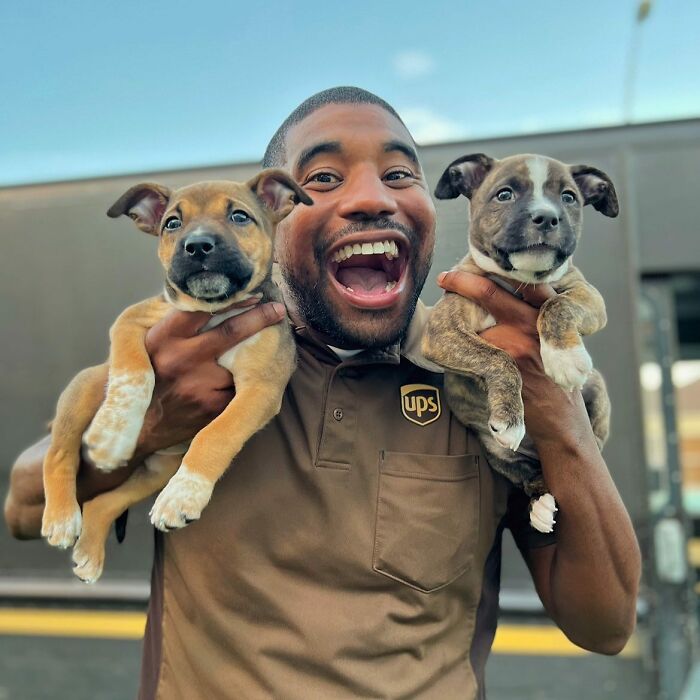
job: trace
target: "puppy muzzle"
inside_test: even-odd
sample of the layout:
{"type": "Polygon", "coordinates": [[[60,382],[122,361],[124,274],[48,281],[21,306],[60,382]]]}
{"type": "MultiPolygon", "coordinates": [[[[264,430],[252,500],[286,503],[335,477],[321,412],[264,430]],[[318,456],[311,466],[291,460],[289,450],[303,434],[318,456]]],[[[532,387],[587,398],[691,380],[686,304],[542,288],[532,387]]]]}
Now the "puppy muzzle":
{"type": "Polygon", "coordinates": [[[184,237],[171,261],[168,278],[181,292],[195,298],[210,301],[220,301],[232,296],[246,287],[254,274],[254,266],[240,250],[217,234],[197,234],[184,237]]]}

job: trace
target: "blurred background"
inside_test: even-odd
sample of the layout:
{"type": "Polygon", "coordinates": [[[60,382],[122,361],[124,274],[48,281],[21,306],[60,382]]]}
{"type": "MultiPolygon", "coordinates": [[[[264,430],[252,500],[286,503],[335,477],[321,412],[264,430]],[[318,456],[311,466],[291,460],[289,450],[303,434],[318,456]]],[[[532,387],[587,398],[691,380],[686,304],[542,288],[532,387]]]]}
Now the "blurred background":
{"type": "MultiPolygon", "coordinates": [[[[243,3],[220,0],[101,3],[29,1],[0,4],[0,239],[0,324],[3,330],[0,387],[0,478],[5,490],[11,465],[22,449],[44,434],[58,395],[77,370],[106,358],[108,327],[123,307],[160,290],[154,240],[103,214],[125,189],[144,178],[172,186],[210,178],[244,179],[253,173],[272,133],[297,103],[319,90],[343,83],[377,92],[397,109],[418,142],[431,190],[448,162],[470,151],[502,156],[528,151],[601,168],[613,178],[620,197],[621,216],[611,221],[588,210],[576,263],[606,298],[610,325],[586,343],[608,382],[613,403],[613,434],[604,454],[636,526],[645,563],[636,634],[621,657],[601,657],[577,650],[545,619],[526,570],[510,540],[504,554],[500,626],[488,672],[489,699],[697,699],[697,570],[700,566],[700,231],[697,212],[700,163],[700,4],[687,0],[561,3],[554,0],[373,3],[243,3]]],[[[123,545],[110,544],[104,580],[90,588],[72,579],[68,555],[39,542],[16,542],[0,527],[0,698],[129,698],[136,692],[152,544],[145,506],[130,513],[129,536],[123,545]]],[[[466,251],[466,202],[438,202],[438,241],[432,277],[456,263],[466,251]]],[[[439,297],[433,280],[423,294],[429,304],[439,297]]]]}

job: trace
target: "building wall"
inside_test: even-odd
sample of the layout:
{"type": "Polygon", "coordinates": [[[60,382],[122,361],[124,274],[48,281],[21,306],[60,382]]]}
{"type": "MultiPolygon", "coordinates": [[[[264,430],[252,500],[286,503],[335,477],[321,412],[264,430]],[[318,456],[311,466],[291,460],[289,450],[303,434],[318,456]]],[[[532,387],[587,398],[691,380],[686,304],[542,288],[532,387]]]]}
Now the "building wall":
{"type": "MultiPolygon", "coordinates": [[[[202,179],[246,179],[258,169],[255,163],[168,173],[155,173],[0,190],[0,228],[3,244],[0,278],[3,370],[0,380],[0,478],[4,483],[15,455],[44,432],[60,390],[79,369],[106,358],[108,327],[123,307],[159,291],[161,278],[154,239],[137,231],[129,222],[109,220],[103,213],[126,188],[141,180],[154,180],[173,187],[202,179]]],[[[586,342],[597,366],[607,378],[613,403],[613,434],[604,454],[639,531],[644,533],[646,497],[635,320],[640,273],[700,268],[695,224],[694,177],[700,158],[700,120],[683,122],[438,145],[420,149],[431,189],[450,160],[467,153],[484,152],[497,157],[525,152],[546,154],[571,163],[588,163],[606,171],[617,185],[621,203],[621,217],[610,221],[591,209],[586,211],[583,238],[574,260],[607,300],[610,321],[606,329],[586,342]]],[[[440,296],[433,277],[457,262],[467,250],[467,200],[436,201],[439,222],[433,273],[424,293],[425,302],[432,303],[440,296]]],[[[70,577],[67,553],[53,551],[41,542],[19,543],[0,532],[0,575],[38,573],[44,576],[70,577]]],[[[151,538],[144,508],[131,513],[127,543],[108,554],[106,578],[146,578],[151,538]]],[[[528,577],[521,565],[506,566],[506,584],[521,585],[528,577]]]]}

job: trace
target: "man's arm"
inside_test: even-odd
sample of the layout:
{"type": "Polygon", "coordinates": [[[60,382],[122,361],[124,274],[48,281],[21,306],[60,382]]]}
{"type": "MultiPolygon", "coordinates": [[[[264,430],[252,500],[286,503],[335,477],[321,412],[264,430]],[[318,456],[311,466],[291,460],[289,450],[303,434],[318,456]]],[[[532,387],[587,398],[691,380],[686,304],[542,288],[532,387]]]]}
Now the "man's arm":
{"type": "Polygon", "coordinates": [[[538,451],[548,489],[555,497],[558,508],[556,545],[526,550],[524,556],[545,609],[571,641],[582,647],[599,653],[614,654],[621,650],[633,631],[636,618],[636,601],[641,572],[641,556],[632,524],[597,446],[580,392],[565,392],[545,376],[541,361],[536,327],[537,307],[556,292],[544,284],[526,293],[527,303],[519,300],[486,278],[454,271],[440,278],[439,283],[444,289],[469,297],[487,309],[497,321],[497,325],[481,333],[485,339],[509,353],[517,363],[523,378],[523,397],[527,430],[538,451]]]}
{"type": "MultiPolygon", "coordinates": [[[[236,344],[286,317],[284,306],[278,303],[265,304],[233,318],[202,334],[197,331],[211,318],[207,313],[173,312],[148,332],[146,344],[156,375],[156,384],[153,399],[147,413],[134,458],[127,467],[105,474],[83,459],[78,476],[78,499],[81,504],[99,494],[123,483],[143,457],[157,450],[190,439],[226,407],[234,394],[231,374],[217,364],[217,358],[236,344]]],[[[51,439],[47,436],[24,451],[17,459],[11,471],[9,489],[4,508],[5,521],[12,535],[19,539],[34,539],[40,537],[44,500],[42,466],[51,439]]]]}

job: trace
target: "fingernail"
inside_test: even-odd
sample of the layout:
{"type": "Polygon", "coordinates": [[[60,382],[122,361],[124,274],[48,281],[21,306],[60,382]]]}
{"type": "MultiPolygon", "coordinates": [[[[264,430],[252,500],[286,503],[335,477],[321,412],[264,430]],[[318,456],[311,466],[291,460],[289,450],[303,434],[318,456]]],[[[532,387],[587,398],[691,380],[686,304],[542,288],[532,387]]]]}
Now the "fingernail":
{"type": "Polygon", "coordinates": [[[447,275],[447,272],[442,272],[438,275],[437,280],[438,284],[441,284],[444,280],[447,275]]]}
{"type": "Polygon", "coordinates": [[[281,318],[286,314],[286,310],[285,305],[279,302],[273,302],[273,307],[278,316],[281,318]]]}

